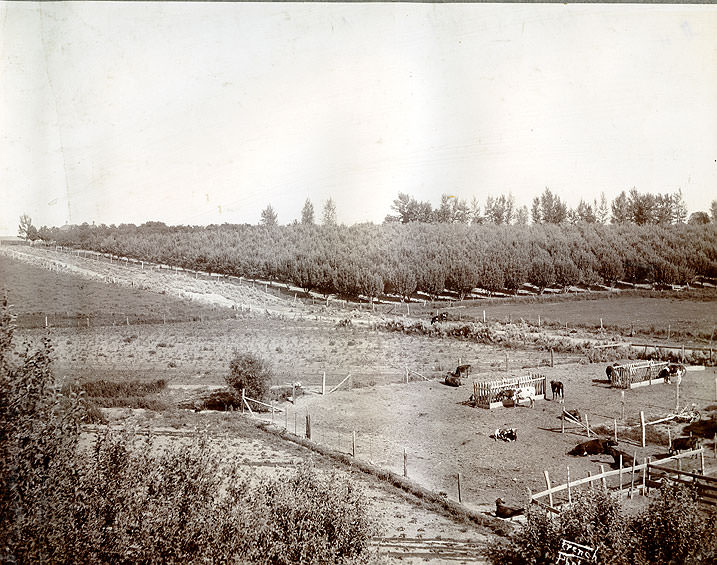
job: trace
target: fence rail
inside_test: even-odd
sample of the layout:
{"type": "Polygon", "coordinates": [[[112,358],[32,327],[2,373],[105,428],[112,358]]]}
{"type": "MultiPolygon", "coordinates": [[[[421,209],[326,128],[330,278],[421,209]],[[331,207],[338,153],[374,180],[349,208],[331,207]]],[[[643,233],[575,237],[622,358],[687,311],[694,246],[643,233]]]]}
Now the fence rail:
{"type": "Polygon", "coordinates": [[[700,448],[658,460],[660,465],[653,464],[648,458],[644,458],[642,463],[637,463],[636,457],[633,457],[633,465],[626,467],[622,467],[622,459],[620,459],[620,467],[606,472],[601,464],[601,472],[594,475],[589,473],[587,477],[570,480],[570,469],[567,467],[568,482],[557,486],[551,486],[549,471],[544,471],[547,489],[531,495],[531,503],[537,504],[555,513],[561,513],[554,503],[553,495],[567,491],[569,504],[571,500],[571,488],[587,484],[593,489],[593,483],[600,482],[603,489],[607,490],[607,479],[613,477],[619,477],[619,483],[616,489],[622,493],[624,489],[629,489],[628,493],[632,496],[633,491],[646,493],[646,489],[660,485],[657,481],[650,479],[650,469],[693,477],[711,483],[717,484],[717,479],[705,476],[704,458],[705,448],[700,448]],[[664,466],[665,463],[698,456],[700,456],[700,464],[701,474],[689,473],[676,469],[672,469],[664,466]],[[642,472],[642,477],[637,479],[642,483],[635,485],[635,478],[642,472]],[[625,485],[623,478],[627,475],[630,479],[629,484],[625,485]],[[546,497],[550,500],[548,504],[540,500],[546,497]]]}

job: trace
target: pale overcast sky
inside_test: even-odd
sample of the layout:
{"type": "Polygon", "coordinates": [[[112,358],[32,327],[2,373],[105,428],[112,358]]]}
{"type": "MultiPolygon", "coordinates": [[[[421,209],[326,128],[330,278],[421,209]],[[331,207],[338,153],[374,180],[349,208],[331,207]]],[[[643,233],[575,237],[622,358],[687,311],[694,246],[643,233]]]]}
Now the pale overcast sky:
{"type": "Polygon", "coordinates": [[[717,194],[717,6],[618,5],[215,3],[46,3],[2,2],[0,10],[0,234],[16,234],[19,214],[28,213],[36,226],[88,222],[120,224],[159,220],[170,224],[257,223],[262,209],[270,202],[283,224],[299,218],[305,198],[311,198],[318,217],[325,199],[334,197],[340,222],[382,221],[400,190],[436,205],[444,192],[467,200],[511,192],[519,204],[527,204],[547,186],[573,206],[604,191],[609,199],[630,188],[656,193],[683,190],[689,211],[706,210],[717,194]]]}

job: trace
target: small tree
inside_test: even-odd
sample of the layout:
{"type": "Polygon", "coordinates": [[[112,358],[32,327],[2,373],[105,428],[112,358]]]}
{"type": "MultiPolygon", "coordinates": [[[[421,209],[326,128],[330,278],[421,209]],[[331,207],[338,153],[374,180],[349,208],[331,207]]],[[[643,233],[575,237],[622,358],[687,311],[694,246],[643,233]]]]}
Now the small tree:
{"type": "Polygon", "coordinates": [[[19,236],[27,240],[32,241],[38,239],[38,230],[32,225],[32,221],[31,217],[24,213],[19,220],[18,232],[19,236]]]}
{"type": "Polygon", "coordinates": [[[277,226],[277,214],[271,205],[268,205],[261,213],[261,219],[260,224],[267,226],[277,226]]]}
{"type": "Polygon", "coordinates": [[[302,212],[301,223],[305,225],[314,225],[314,207],[311,201],[307,198],[303,207],[302,212]]]}
{"type": "Polygon", "coordinates": [[[234,356],[230,363],[230,373],[225,378],[227,384],[239,393],[244,389],[247,396],[263,402],[268,396],[272,375],[270,364],[259,356],[252,353],[239,353],[235,351],[234,356]]]}
{"type": "Polygon", "coordinates": [[[331,226],[336,225],[336,206],[332,198],[329,198],[324,204],[322,221],[323,225],[327,226],[331,226]]]}

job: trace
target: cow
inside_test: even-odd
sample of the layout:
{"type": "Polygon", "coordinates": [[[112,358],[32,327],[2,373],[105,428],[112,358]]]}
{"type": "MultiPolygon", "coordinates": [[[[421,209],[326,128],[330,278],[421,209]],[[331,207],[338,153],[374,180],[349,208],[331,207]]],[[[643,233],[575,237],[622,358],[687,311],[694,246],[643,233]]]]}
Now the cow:
{"type": "Polygon", "coordinates": [[[570,455],[576,456],[599,455],[611,455],[609,448],[614,447],[618,445],[615,441],[602,439],[593,439],[581,443],[567,453],[570,455]]]}
{"type": "Polygon", "coordinates": [[[459,387],[462,383],[460,375],[453,373],[449,372],[446,376],[444,381],[446,385],[455,387],[459,387]]]}
{"type": "Polygon", "coordinates": [[[515,393],[515,389],[505,389],[498,392],[495,397],[495,402],[501,402],[505,400],[512,400],[515,393]]]}
{"type": "Polygon", "coordinates": [[[508,442],[517,441],[517,430],[513,428],[497,428],[492,436],[495,442],[499,439],[508,442]]]}
{"type": "Polygon", "coordinates": [[[669,453],[671,455],[676,452],[677,453],[684,450],[692,450],[697,449],[701,446],[701,442],[699,438],[695,436],[689,436],[687,437],[678,437],[673,440],[670,448],[669,453]]]}
{"type": "Polygon", "coordinates": [[[612,456],[614,460],[614,466],[619,467],[620,463],[621,455],[622,457],[622,463],[623,467],[632,467],[635,463],[633,455],[615,448],[614,446],[608,446],[608,454],[612,456]]]}
{"type": "Polygon", "coordinates": [[[679,364],[671,364],[659,371],[658,377],[663,378],[665,383],[670,383],[673,376],[680,378],[685,375],[686,369],[683,365],[679,364]]]}
{"type": "Polygon", "coordinates": [[[534,386],[528,386],[517,389],[514,393],[513,398],[515,406],[519,405],[520,401],[525,400],[530,400],[530,408],[534,407],[534,399],[536,392],[534,386]]]}
{"type": "Polygon", "coordinates": [[[457,366],[455,373],[455,374],[460,377],[466,376],[470,374],[472,366],[469,364],[466,364],[457,366]]]}
{"type": "Polygon", "coordinates": [[[448,320],[448,313],[444,312],[432,317],[431,322],[431,324],[435,324],[437,322],[443,322],[448,320]]]}
{"type": "Polygon", "coordinates": [[[500,518],[509,519],[509,518],[523,514],[525,510],[524,508],[513,507],[505,505],[502,498],[497,498],[495,502],[496,502],[496,516],[500,518]]]}
{"type": "Polygon", "coordinates": [[[560,381],[550,381],[552,394],[553,401],[556,397],[564,398],[564,384],[560,381]]]}
{"type": "Polygon", "coordinates": [[[606,374],[609,380],[612,380],[612,375],[613,375],[615,371],[615,367],[612,365],[608,365],[606,368],[606,374]]]}

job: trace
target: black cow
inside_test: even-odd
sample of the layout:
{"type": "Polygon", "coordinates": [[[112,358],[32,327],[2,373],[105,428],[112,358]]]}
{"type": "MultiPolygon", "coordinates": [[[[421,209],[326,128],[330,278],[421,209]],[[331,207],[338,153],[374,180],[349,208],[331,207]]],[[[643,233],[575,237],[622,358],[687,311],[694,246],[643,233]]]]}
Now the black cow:
{"type": "Polygon", "coordinates": [[[466,364],[457,366],[455,373],[455,374],[460,377],[466,376],[471,373],[470,372],[472,367],[470,364],[466,364]]]}
{"type": "Polygon", "coordinates": [[[701,443],[699,438],[695,436],[690,436],[688,437],[679,437],[673,440],[671,447],[669,451],[670,455],[676,452],[678,453],[684,450],[692,450],[700,448],[701,443]]]}
{"type": "Polygon", "coordinates": [[[444,312],[432,317],[431,322],[431,324],[435,324],[437,322],[443,322],[448,320],[448,314],[444,312]]]}
{"type": "Polygon", "coordinates": [[[614,466],[619,468],[620,462],[620,456],[622,456],[622,461],[623,467],[632,467],[635,463],[634,459],[632,455],[624,451],[617,449],[611,445],[608,449],[609,455],[613,456],[614,462],[614,466]]]}
{"type": "Polygon", "coordinates": [[[606,368],[606,374],[609,380],[612,380],[612,376],[615,371],[615,367],[614,369],[613,365],[608,365],[606,368]]]}
{"type": "Polygon", "coordinates": [[[457,387],[461,386],[462,382],[460,376],[460,375],[455,374],[450,372],[446,375],[445,380],[445,384],[450,386],[457,387]]]}
{"type": "Polygon", "coordinates": [[[567,453],[570,455],[576,456],[599,455],[611,455],[609,448],[617,446],[617,443],[612,440],[598,439],[594,439],[579,444],[567,453]]]}
{"type": "Polygon", "coordinates": [[[564,399],[564,384],[560,381],[550,381],[553,401],[557,396],[564,399]]]}
{"type": "Polygon", "coordinates": [[[513,507],[505,505],[502,498],[496,498],[496,516],[502,518],[507,519],[519,515],[523,514],[525,510],[524,508],[513,507]]]}

